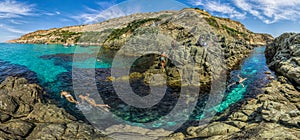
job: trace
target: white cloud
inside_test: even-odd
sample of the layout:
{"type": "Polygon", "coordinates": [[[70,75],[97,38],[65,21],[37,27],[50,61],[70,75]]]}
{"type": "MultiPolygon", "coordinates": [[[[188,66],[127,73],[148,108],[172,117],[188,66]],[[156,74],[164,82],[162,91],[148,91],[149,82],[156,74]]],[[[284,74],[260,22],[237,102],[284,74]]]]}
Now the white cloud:
{"type": "Polygon", "coordinates": [[[54,11],[56,12],[40,12],[45,15],[50,16],[60,15],[61,13],[58,11],[54,11]]]}
{"type": "Polygon", "coordinates": [[[236,9],[228,4],[222,4],[214,1],[210,1],[205,4],[205,5],[208,11],[217,12],[224,14],[226,14],[230,16],[230,18],[244,19],[246,15],[245,13],[241,13],[235,10],[236,9]]]}
{"type": "Polygon", "coordinates": [[[48,16],[52,16],[57,15],[55,13],[47,12],[43,13],[43,14],[48,16]]]}
{"type": "Polygon", "coordinates": [[[203,6],[204,8],[205,9],[211,12],[217,12],[230,17],[231,18],[244,19],[246,17],[246,13],[242,13],[236,10],[234,7],[227,3],[221,3],[216,1],[208,0],[193,0],[191,1],[190,1],[192,5],[199,6],[203,6]]]}
{"type": "Polygon", "coordinates": [[[0,28],[8,31],[13,33],[24,34],[29,32],[27,31],[20,30],[10,26],[8,26],[4,24],[0,24],[0,28]]]}
{"type": "Polygon", "coordinates": [[[19,25],[22,24],[27,23],[24,21],[12,19],[8,21],[10,22],[10,23],[19,25]]]}
{"type": "Polygon", "coordinates": [[[33,5],[30,5],[23,3],[18,2],[14,0],[7,0],[3,1],[0,1],[0,18],[14,18],[22,16],[31,15],[33,10],[33,5]]]}
{"type": "Polygon", "coordinates": [[[242,18],[246,17],[246,14],[249,14],[259,19],[265,23],[268,24],[274,23],[283,20],[297,21],[300,20],[300,0],[230,0],[229,3],[220,3],[220,1],[214,0],[191,0],[190,3],[195,6],[201,6],[205,9],[211,12],[218,12],[227,15],[232,18],[238,18],[242,19],[242,18]]]}
{"type": "Polygon", "coordinates": [[[128,5],[115,5],[105,10],[101,10],[104,8],[109,5],[113,5],[110,3],[105,3],[101,2],[103,3],[98,3],[100,7],[99,6],[99,10],[94,9],[87,7],[86,8],[88,11],[88,13],[85,13],[78,16],[74,16],[73,18],[85,24],[90,23],[100,22],[101,21],[110,19],[124,16],[140,12],[143,10],[138,6],[128,5]]]}
{"type": "Polygon", "coordinates": [[[290,20],[294,21],[300,19],[300,1],[298,0],[254,0],[250,1],[240,0],[234,0],[234,4],[238,7],[248,12],[254,16],[262,20],[264,23],[269,24],[277,22],[281,20],[290,20]]]}
{"type": "Polygon", "coordinates": [[[190,3],[195,6],[201,6],[205,4],[201,1],[203,0],[190,0],[190,3]]]}

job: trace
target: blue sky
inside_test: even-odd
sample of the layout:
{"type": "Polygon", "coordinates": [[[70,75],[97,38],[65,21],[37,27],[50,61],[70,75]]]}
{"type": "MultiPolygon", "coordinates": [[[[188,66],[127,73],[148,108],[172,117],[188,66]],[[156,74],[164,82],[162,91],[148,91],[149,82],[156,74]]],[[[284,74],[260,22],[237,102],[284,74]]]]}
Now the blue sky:
{"type": "Polygon", "coordinates": [[[85,24],[93,23],[116,17],[142,12],[149,12],[165,10],[179,10],[185,7],[197,7],[205,10],[216,16],[227,17],[239,21],[252,31],[263,33],[268,33],[276,37],[277,36],[284,32],[300,32],[300,0],[189,0],[185,1],[181,0],[176,1],[174,0],[112,0],[0,0],[0,43],[8,40],[17,38],[26,33],[42,29],[56,28],[65,26],[85,24]]]}

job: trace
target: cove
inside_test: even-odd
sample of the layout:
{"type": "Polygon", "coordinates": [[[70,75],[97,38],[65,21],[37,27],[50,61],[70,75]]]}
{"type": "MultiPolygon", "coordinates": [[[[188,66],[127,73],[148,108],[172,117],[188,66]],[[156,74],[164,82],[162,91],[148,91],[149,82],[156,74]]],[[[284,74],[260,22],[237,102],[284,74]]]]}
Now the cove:
{"type": "MultiPolygon", "coordinates": [[[[169,89],[166,90],[166,97],[161,102],[161,104],[149,109],[145,109],[135,108],[127,105],[119,99],[117,97],[110,82],[105,82],[106,77],[110,76],[110,68],[114,53],[100,48],[100,57],[98,62],[94,57],[97,52],[97,47],[81,47],[77,46],[73,47],[64,47],[61,45],[48,45],[26,44],[0,44],[0,62],[1,66],[0,69],[1,81],[8,76],[18,76],[27,78],[31,82],[36,82],[42,86],[53,98],[57,100],[58,105],[64,107],[70,111],[81,113],[77,108],[94,110],[92,108],[84,106],[75,106],[59,98],[58,93],[59,95],[60,90],[66,90],[72,92],[72,68],[85,69],[95,69],[97,85],[99,92],[104,99],[105,103],[109,103],[112,107],[111,111],[115,114],[114,118],[117,122],[149,128],[167,128],[175,125],[186,118],[198,121],[204,119],[206,115],[203,112],[203,108],[205,104],[206,97],[204,96],[199,99],[198,103],[191,116],[186,116],[183,109],[181,114],[175,115],[167,119],[172,121],[168,121],[161,118],[168,113],[176,103],[176,99],[172,95],[172,93],[179,93],[180,91],[169,89]],[[83,57],[78,61],[73,61],[74,52],[83,57]],[[148,125],[143,124],[146,122],[151,122],[154,121],[157,123],[148,125]],[[94,64],[94,67],[88,67],[90,63],[94,64]]],[[[274,72],[270,75],[265,74],[266,71],[270,71],[267,66],[264,53],[265,47],[256,47],[252,54],[241,63],[240,67],[230,73],[230,77],[228,84],[238,81],[237,75],[239,74],[241,77],[248,78],[244,83],[245,87],[244,88],[240,85],[235,85],[227,89],[224,95],[223,101],[218,105],[210,109],[218,112],[222,112],[232,105],[246,98],[250,98],[260,93],[260,89],[266,85],[269,81],[268,76],[274,76],[275,78],[274,72]]]]}

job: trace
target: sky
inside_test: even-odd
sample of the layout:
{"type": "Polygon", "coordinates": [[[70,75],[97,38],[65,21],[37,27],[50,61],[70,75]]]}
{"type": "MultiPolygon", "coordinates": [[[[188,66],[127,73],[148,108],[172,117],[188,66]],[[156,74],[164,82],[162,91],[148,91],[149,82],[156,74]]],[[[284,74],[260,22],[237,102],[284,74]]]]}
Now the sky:
{"type": "Polygon", "coordinates": [[[121,0],[0,0],[0,42],[4,42],[13,39],[19,38],[20,36],[33,31],[74,25],[89,24],[103,21],[109,19],[141,12],[155,12],[165,10],[180,10],[184,8],[198,8],[203,9],[215,16],[230,18],[241,22],[249,29],[254,32],[261,33],[267,33],[276,37],[285,32],[300,32],[300,0],[184,0],[125,0],[127,1],[121,0]]]}

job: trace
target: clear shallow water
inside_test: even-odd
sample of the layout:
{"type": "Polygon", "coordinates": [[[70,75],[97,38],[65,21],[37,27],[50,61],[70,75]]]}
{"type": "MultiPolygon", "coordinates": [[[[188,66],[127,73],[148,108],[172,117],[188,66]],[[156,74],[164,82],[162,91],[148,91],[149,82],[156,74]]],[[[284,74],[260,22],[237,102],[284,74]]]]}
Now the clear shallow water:
{"type": "MultiPolygon", "coordinates": [[[[71,55],[75,52],[75,47],[64,47],[61,45],[48,45],[26,44],[0,44],[0,60],[13,64],[25,66],[28,69],[36,73],[39,79],[43,82],[54,82],[59,74],[70,71],[66,66],[71,65],[72,57],[71,55]],[[52,55],[56,55],[59,54],[65,54],[65,57],[70,57],[59,61],[64,61],[65,64],[57,64],[55,57],[49,58],[45,57],[45,55],[51,56],[52,55]],[[44,55],[44,60],[43,58],[44,55]]],[[[110,67],[110,63],[96,63],[95,60],[96,59],[88,58],[83,60],[80,62],[74,62],[74,66],[78,68],[90,68],[83,64],[89,63],[95,63],[95,66],[95,68],[106,68],[110,67]]],[[[95,52],[95,47],[76,47],[76,53],[80,53],[88,55],[92,55],[98,52],[95,52]]]]}
{"type": "MultiPolygon", "coordinates": [[[[13,69],[14,67],[9,68],[8,64],[24,68],[22,72],[29,71],[35,73],[36,79],[39,83],[51,92],[54,92],[62,90],[66,90],[64,86],[59,86],[62,81],[63,74],[71,73],[72,67],[72,62],[75,68],[90,68],[88,63],[94,63],[94,68],[110,68],[110,60],[104,60],[100,63],[95,61],[95,58],[88,58],[91,56],[95,56],[96,51],[96,47],[65,47],[61,45],[48,45],[26,44],[0,44],[0,62],[6,63],[8,65],[1,65],[1,70],[13,69]],[[73,62],[73,55],[76,49],[76,54],[80,54],[83,56],[80,62],[73,62]]],[[[2,71],[1,74],[5,79],[5,76],[12,75],[12,71],[8,72],[2,71]]],[[[21,73],[19,72],[22,71],[18,69],[13,72],[21,73]]],[[[22,75],[27,78],[30,78],[30,76],[22,75]]]]}
{"type": "Polygon", "coordinates": [[[235,70],[231,72],[231,77],[232,77],[228,83],[232,83],[239,80],[240,79],[236,76],[239,74],[242,78],[248,78],[244,83],[245,87],[243,89],[242,85],[236,85],[232,87],[225,93],[226,97],[220,105],[214,108],[217,112],[221,112],[228,108],[231,104],[235,103],[240,100],[244,98],[253,97],[258,94],[261,93],[260,89],[264,87],[266,84],[270,82],[268,76],[276,77],[274,73],[273,72],[269,75],[265,74],[266,71],[271,71],[268,67],[266,63],[266,60],[264,52],[265,51],[265,47],[257,47],[249,57],[245,59],[238,70],[235,70]]]}
{"type": "MultiPolygon", "coordinates": [[[[132,125],[142,126],[150,128],[156,128],[161,127],[166,128],[169,126],[174,126],[188,116],[192,120],[202,120],[206,115],[202,113],[203,107],[205,104],[206,96],[203,96],[196,107],[192,116],[185,115],[185,110],[180,114],[175,115],[167,119],[172,121],[166,121],[161,117],[168,113],[176,103],[176,98],[171,94],[181,92],[168,89],[165,97],[160,104],[149,109],[141,109],[128,106],[117,97],[110,82],[104,82],[104,79],[110,75],[110,67],[113,57],[112,52],[106,52],[106,50],[100,49],[101,57],[99,62],[96,62],[94,57],[97,53],[97,47],[69,47],[67,48],[60,45],[46,45],[24,44],[0,44],[0,81],[4,80],[5,77],[10,76],[15,76],[24,77],[30,80],[30,82],[37,82],[44,87],[49,94],[51,94],[57,98],[60,90],[72,91],[72,63],[75,68],[84,69],[96,69],[96,76],[98,89],[102,97],[106,103],[110,103],[112,107],[111,111],[116,115],[116,120],[120,122],[126,122],[132,125]],[[80,60],[73,63],[73,55],[75,52],[76,48],[76,53],[82,56],[80,60]],[[153,121],[157,121],[155,124],[145,125],[143,123],[153,121]],[[93,67],[89,64],[94,64],[93,67]]],[[[243,77],[249,78],[244,82],[245,88],[240,85],[233,86],[225,92],[225,96],[222,103],[210,109],[221,112],[228,108],[231,105],[245,98],[252,97],[261,92],[258,89],[266,85],[269,81],[265,72],[269,70],[266,64],[264,53],[264,47],[259,47],[254,50],[253,54],[242,63],[239,69],[232,71],[229,83],[238,81],[236,75],[239,74],[243,77]]],[[[68,103],[61,99],[62,102],[58,102],[59,106],[67,107],[67,110],[75,112],[79,112],[74,105],[68,103]]],[[[77,108],[94,110],[89,107],[79,105],[77,108]]]]}

